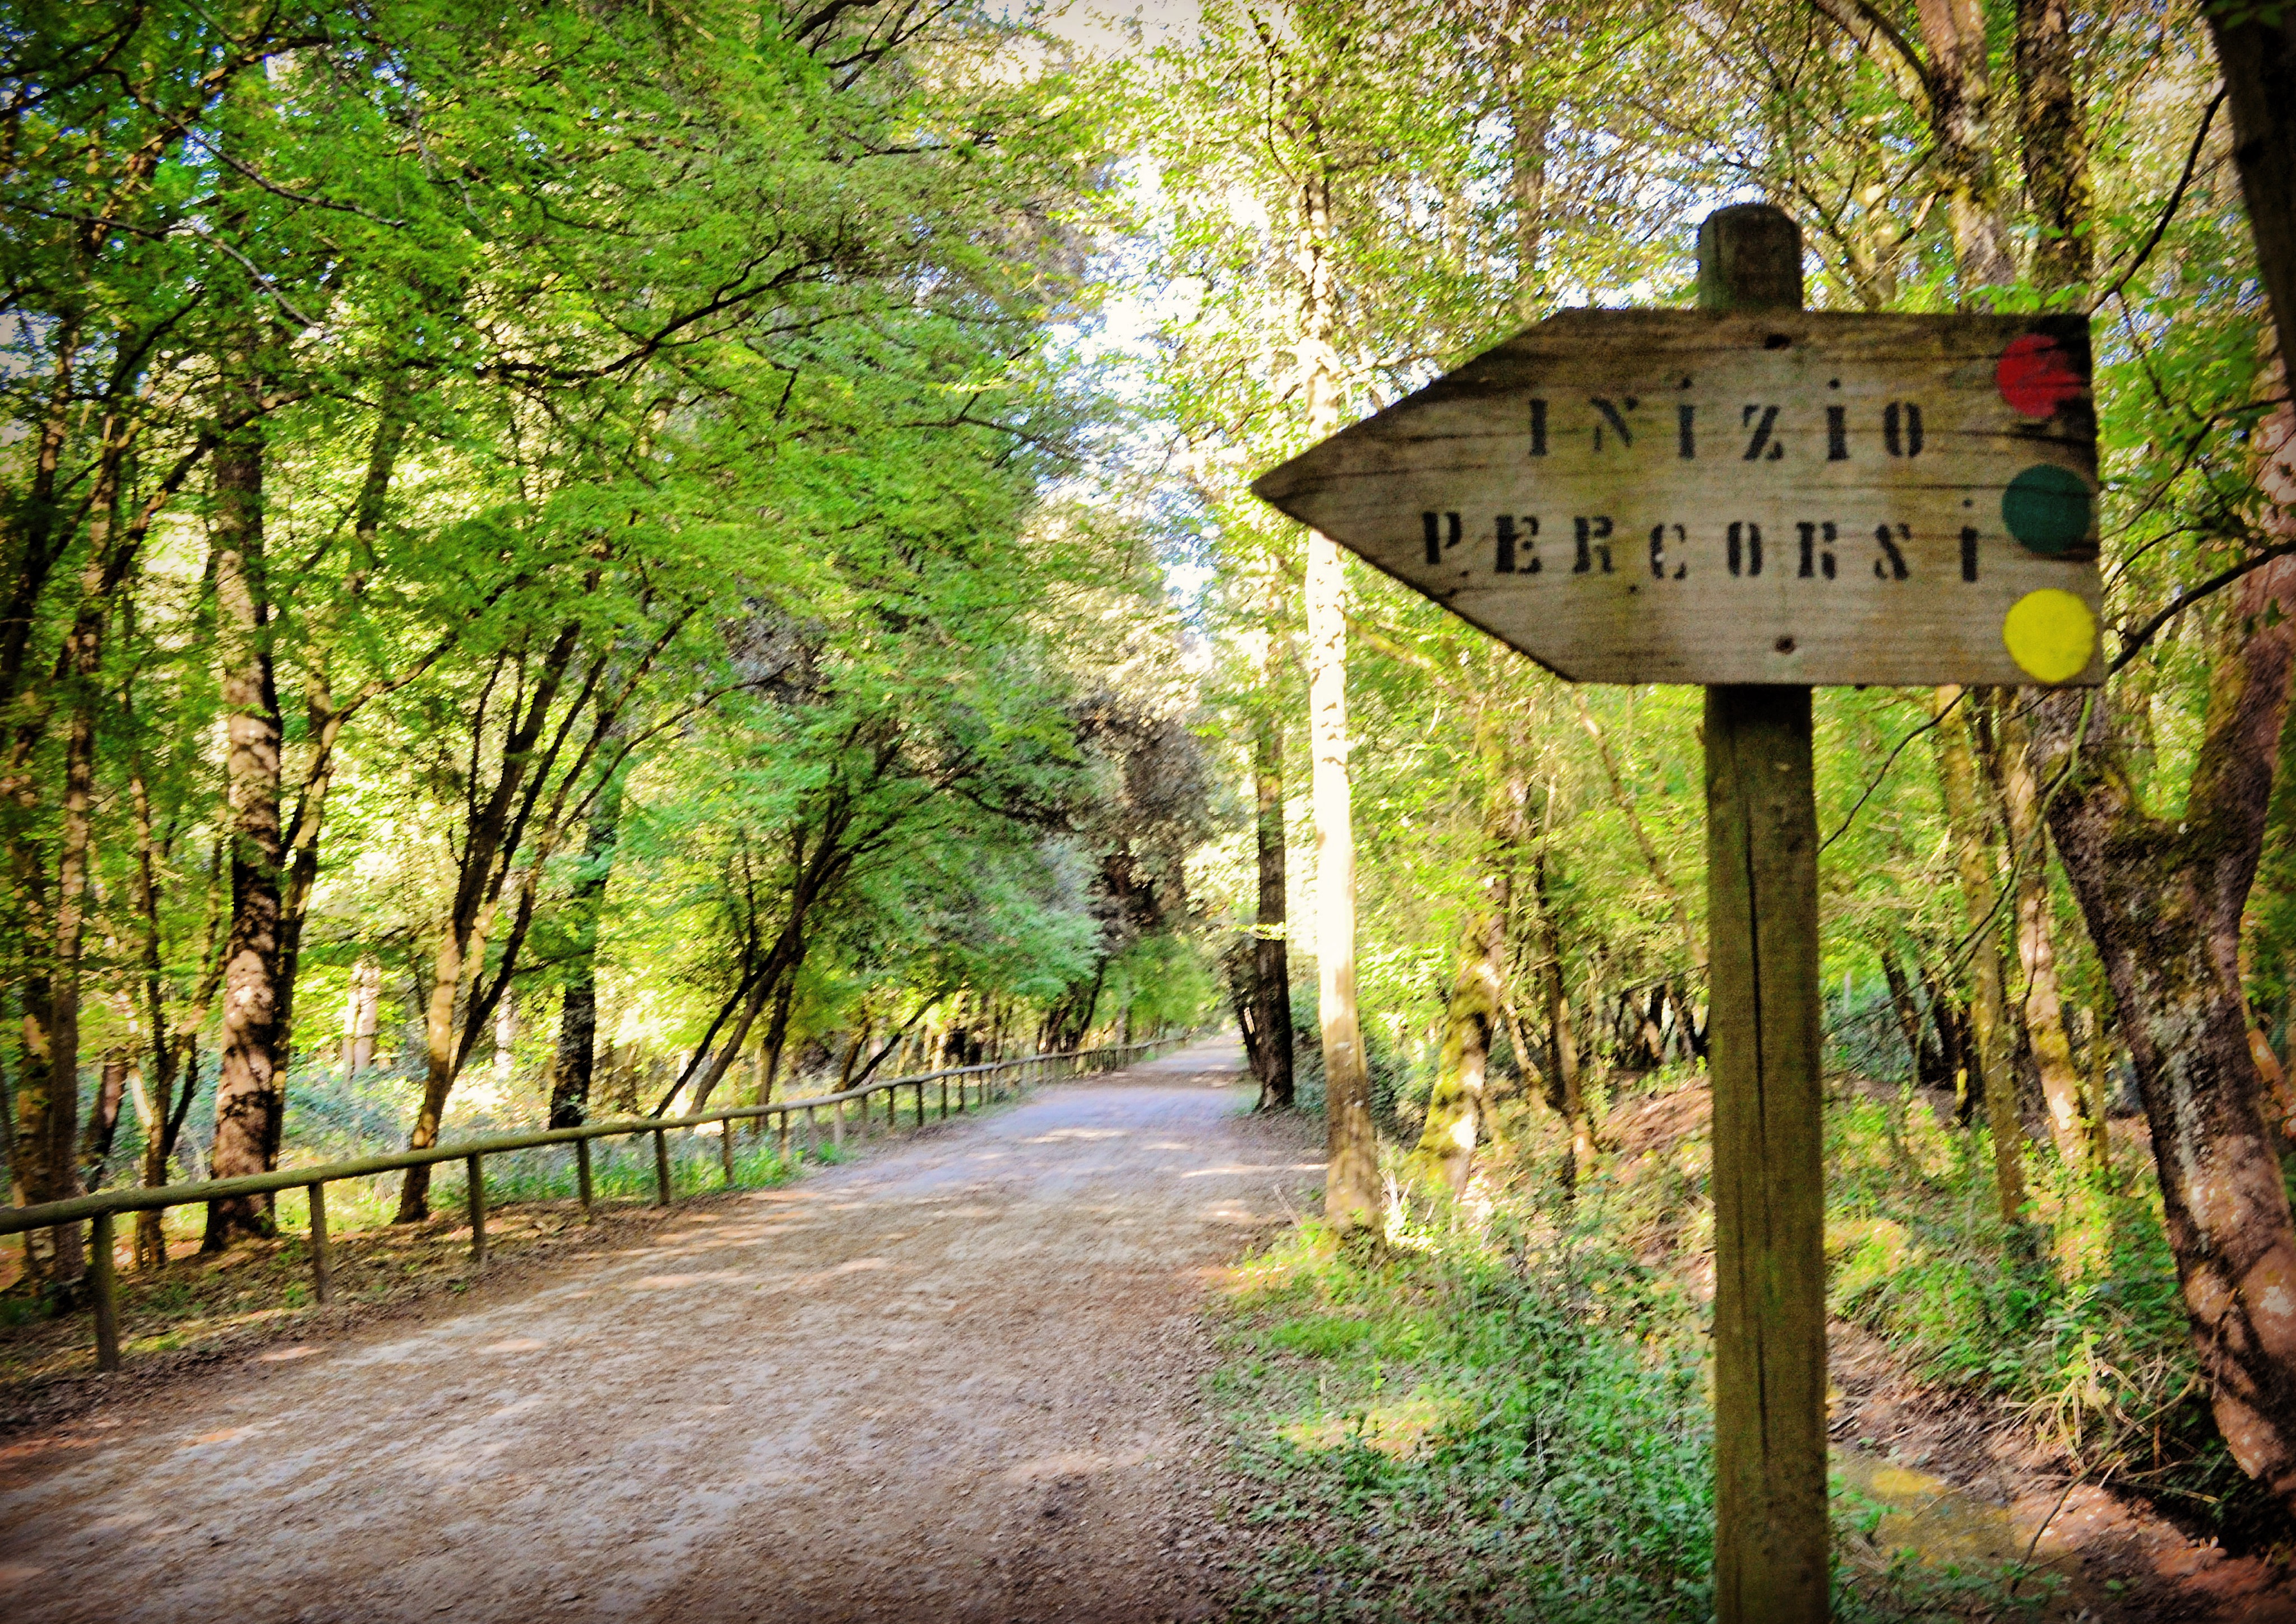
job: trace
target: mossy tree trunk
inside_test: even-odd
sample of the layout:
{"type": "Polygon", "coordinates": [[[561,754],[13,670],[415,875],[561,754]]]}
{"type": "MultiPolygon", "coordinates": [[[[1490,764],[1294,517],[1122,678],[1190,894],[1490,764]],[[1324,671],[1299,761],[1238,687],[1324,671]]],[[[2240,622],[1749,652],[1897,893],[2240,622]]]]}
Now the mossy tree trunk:
{"type": "Polygon", "coordinates": [[[1977,775],[1970,734],[1967,696],[1951,686],[1938,689],[1933,711],[1941,788],[1970,932],[1969,972],[1977,1052],[1972,1068],[1982,1091],[1990,1136],[1997,1211],[2005,1224],[2018,1225],[2025,1198],[2014,1079],[2010,1059],[2014,1042],[2007,1026],[1996,902],[1999,881],[1990,824],[1979,796],[1977,775]]]}
{"type": "Polygon", "coordinates": [[[1486,1081],[1494,1034],[1500,1021],[1508,954],[1507,925],[1513,898],[1513,878],[1523,841],[1528,778],[1518,741],[1508,736],[1504,722],[1487,710],[1480,720],[1478,746],[1486,773],[1480,880],[1463,914],[1455,976],[1446,1006],[1437,1078],[1431,1090],[1423,1130],[1413,1156],[1414,1172],[1456,1193],[1464,1189],[1472,1172],[1474,1153],[1486,1113],[1486,1081]]]}
{"type": "MultiPolygon", "coordinates": [[[[2216,1421],[2237,1464],[2296,1506],[2296,1232],[2276,1147],[2262,1114],[2237,953],[2242,917],[2259,860],[2296,654],[2296,560],[2280,559],[2240,581],[2219,641],[2200,749],[2185,807],[2172,819],[2147,809],[2123,763],[2108,706],[2079,690],[2047,695],[2034,708],[2036,771],[2055,786],[2047,820],[2108,977],[2151,1130],[2167,1228],[2196,1353],[2210,1385],[2216,1421]]],[[[2267,427],[2271,469],[2285,469],[2296,449],[2296,420],[2284,407],[2267,427]]],[[[2267,493],[2284,501],[2296,477],[2282,471],[2267,476],[2267,493]]]]}

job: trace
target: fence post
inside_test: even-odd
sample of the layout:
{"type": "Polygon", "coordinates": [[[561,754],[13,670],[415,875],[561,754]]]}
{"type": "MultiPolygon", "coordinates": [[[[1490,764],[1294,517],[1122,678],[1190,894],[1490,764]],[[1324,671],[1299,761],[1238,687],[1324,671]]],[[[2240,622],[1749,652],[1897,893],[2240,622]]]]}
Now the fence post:
{"type": "Polygon", "coordinates": [[[665,1207],[670,1204],[672,1183],[668,1153],[666,1130],[658,1128],[652,1130],[654,1144],[657,1180],[657,1206],[665,1207]]]}
{"type": "Polygon", "coordinates": [[[721,1123],[721,1157],[726,1187],[732,1188],[735,1183],[734,1138],[735,1125],[734,1119],[729,1117],[721,1123]]]}
{"type": "Polygon", "coordinates": [[[331,1300],[331,1264],[323,1182],[314,1182],[308,1189],[309,1207],[309,1248],[313,1271],[316,1301],[324,1304],[331,1300]]]}
{"type": "Polygon", "coordinates": [[[113,1214],[107,1211],[96,1213],[91,1221],[89,1271],[93,1293],[98,1369],[110,1374],[120,1368],[116,1289],[113,1214]]]}
{"type": "Polygon", "coordinates": [[[487,1261],[486,1204],[482,1157],[474,1154],[466,1158],[466,1173],[468,1208],[472,1231],[472,1260],[474,1268],[483,1268],[487,1261]]]}
{"type": "Polygon", "coordinates": [[[845,1104],[841,1099],[832,1106],[832,1146],[841,1149],[844,1141],[845,1104]]]}
{"type": "Polygon", "coordinates": [[[576,1140],[578,1189],[585,1222],[589,1222],[593,1215],[593,1179],[590,1148],[591,1141],[587,1137],[576,1140]]]}

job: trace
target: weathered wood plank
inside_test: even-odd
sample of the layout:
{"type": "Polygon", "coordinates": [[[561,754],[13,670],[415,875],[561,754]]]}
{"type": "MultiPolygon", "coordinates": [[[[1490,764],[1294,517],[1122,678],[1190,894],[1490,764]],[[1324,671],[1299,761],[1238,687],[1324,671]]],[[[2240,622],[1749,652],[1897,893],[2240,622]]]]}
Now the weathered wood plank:
{"type": "Polygon", "coordinates": [[[2094,425],[2087,320],[2078,315],[1873,315],[1784,311],[1568,311],[1536,326],[1270,472],[1253,486],[1263,498],[1567,677],[1617,682],[1997,684],[2102,681],[2094,425]]]}

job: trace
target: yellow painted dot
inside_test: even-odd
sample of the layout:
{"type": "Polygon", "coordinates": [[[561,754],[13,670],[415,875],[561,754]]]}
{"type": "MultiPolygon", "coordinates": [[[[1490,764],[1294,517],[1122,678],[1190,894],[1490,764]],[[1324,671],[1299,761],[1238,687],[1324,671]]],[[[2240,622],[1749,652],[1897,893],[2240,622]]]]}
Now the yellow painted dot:
{"type": "Polygon", "coordinates": [[[2003,624],[2003,641],[2020,668],[2042,682],[2055,683],[2070,680],[2087,668],[2097,648],[2097,626],[2095,616],[2079,596],[2061,590],[2045,589],[2027,593],[2012,607],[2003,624]]]}

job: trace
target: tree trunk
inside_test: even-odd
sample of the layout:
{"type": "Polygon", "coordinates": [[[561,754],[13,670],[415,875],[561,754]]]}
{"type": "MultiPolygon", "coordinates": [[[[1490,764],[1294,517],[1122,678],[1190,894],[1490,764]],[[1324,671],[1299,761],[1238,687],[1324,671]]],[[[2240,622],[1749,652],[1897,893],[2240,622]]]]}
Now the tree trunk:
{"type": "MultiPolygon", "coordinates": [[[[2196,1351],[2210,1383],[2217,1423],[2237,1464],[2296,1506],[2296,1234],[2278,1155],[2257,1105],[2258,1074],[2249,1049],[2246,1000],[2236,972],[2240,923],[2258,861],[2296,657],[2296,560],[2278,559],[2240,582],[2213,674],[2202,742],[2185,807],[2177,820],[2153,817],[2137,799],[2103,706],[2078,690],[2047,696],[2035,710],[2036,771],[2058,786],[2047,820],[2111,983],[2152,1132],[2166,1221],[2196,1351]]],[[[2284,407],[2267,425],[2275,461],[2286,461],[2296,420],[2284,407]]],[[[2268,498],[2287,502],[2285,477],[2267,480],[2268,498]]],[[[2285,506],[2270,521],[2285,532],[2285,506]]]]}
{"type": "Polygon", "coordinates": [[[2084,1130],[2080,1079],[2063,1019],[2054,938],[2046,831],[2041,823],[2039,790],[2031,765],[2027,729],[2010,706],[2003,706],[1996,719],[1994,761],[2014,869],[2014,935],[2024,979],[2023,1019],[2046,1104],[2050,1135],[2067,1167],[2086,1165],[2088,1139],[2084,1130]]]}
{"type": "Polygon", "coordinates": [[[2044,290],[2066,289],[2087,282],[2094,260],[2087,232],[2093,195],[2074,74],[2075,58],[2067,0],[2015,0],[2014,64],[2019,83],[2017,115],[2027,190],[2040,227],[2031,267],[2031,281],[2044,290]]]}
{"type": "Polygon", "coordinates": [[[1929,119],[1936,145],[1936,161],[1945,184],[1963,303],[1983,304],[1980,289],[2007,286],[2017,279],[2002,207],[1985,12],[1982,0],[1917,0],[1920,30],[1929,59],[1929,119]]]}
{"type": "MultiPolygon", "coordinates": [[[[793,975],[783,979],[775,998],[774,1008],[762,1044],[761,1082],[758,1104],[769,1103],[784,1050],[797,978],[793,975]]],[[[765,1132],[767,1118],[758,1118],[759,1132],[765,1132]]]]}
{"type": "Polygon", "coordinates": [[[1937,690],[1934,714],[1940,718],[1935,729],[1941,787],[1971,935],[1969,962],[1977,1043],[1976,1068],[1980,1073],[1990,1135],[1997,1208],[2004,1223],[2019,1225],[2025,1197],[2021,1154],[2021,1135],[2011,1066],[2012,1038],[2007,1029],[1997,928],[1994,921],[1995,891],[1998,881],[1989,825],[1980,803],[1966,703],[1959,703],[1963,690],[1947,685],[1937,690]]]}
{"type": "Polygon", "coordinates": [[[603,787],[588,823],[582,865],[571,885],[566,906],[568,927],[574,949],[564,989],[549,1116],[551,1128],[578,1127],[586,1119],[594,1065],[597,1007],[595,954],[605,894],[611,880],[618,835],[621,790],[619,775],[603,787]]]}
{"type": "Polygon", "coordinates": [[[1917,1087],[1930,1082],[1934,1074],[1932,1051],[1925,1042],[1922,1016],[1913,992],[1913,985],[1895,951],[1886,944],[1880,949],[1880,958],[1900,1032],[1908,1048],[1910,1077],[1917,1087]]]}
{"type": "MultiPolygon", "coordinates": [[[[144,1017],[150,1035],[150,1064],[135,1073],[137,1107],[147,1131],[139,1176],[144,1187],[164,1186],[184,1108],[197,1086],[195,1062],[188,1073],[181,1106],[174,1096],[179,1060],[191,1053],[214,989],[211,975],[185,1029],[170,1031],[162,976],[163,954],[158,902],[158,865],[149,792],[141,762],[131,755],[129,789],[136,845],[133,878],[134,901],[139,924],[144,1017]]],[[[162,1213],[154,1211],[137,1213],[134,1256],[138,1269],[162,1267],[167,1260],[162,1213]]],[[[212,962],[216,931],[210,877],[211,912],[201,959],[212,962]]]]}
{"type": "Polygon", "coordinates": [[[2282,357],[2296,356],[2296,10],[2284,10],[2276,20],[2267,20],[2267,6],[2207,7],[2232,116],[2234,155],[2282,357]],[[2227,24],[2219,12],[2243,12],[2244,20],[2227,24]]]}
{"type": "Polygon", "coordinates": [[[373,1064],[379,1028],[381,966],[371,959],[363,959],[356,966],[347,1004],[341,1065],[347,1080],[355,1078],[373,1064]]]}
{"type": "Polygon", "coordinates": [[[1282,648],[1277,622],[1270,613],[1266,682],[1254,723],[1254,763],[1258,815],[1256,826],[1259,887],[1250,990],[1256,1038],[1253,1070],[1260,1084],[1258,1109],[1289,1109],[1294,1100],[1294,1043],[1291,1012],[1286,911],[1286,871],[1282,730],[1275,707],[1276,668],[1282,648]]]}
{"type": "MultiPolygon", "coordinates": [[[[516,837],[512,808],[529,771],[535,769],[534,754],[581,636],[581,625],[572,622],[562,628],[545,655],[522,714],[514,714],[504,738],[495,784],[467,828],[453,898],[433,957],[434,977],[425,1012],[426,1075],[423,1093],[408,1147],[421,1150],[434,1145],[462,1057],[453,1016],[465,970],[484,968],[486,936],[499,902],[503,869],[512,861],[516,837]]],[[[422,1164],[406,1171],[394,1222],[418,1222],[427,1217],[430,1168],[422,1164]]]]}
{"type": "Polygon", "coordinates": [[[1501,722],[1487,712],[1481,722],[1483,756],[1489,777],[1484,810],[1481,880],[1463,919],[1456,973],[1446,1008],[1438,1072],[1414,1161],[1421,1176],[1439,1180],[1456,1194],[1464,1189],[1471,1176],[1478,1131],[1485,1114],[1485,1083],[1494,1030],[1499,1020],[1507,959],[1506,921],[1513,903],[1513,877],[1523,834],[1527,781],[1519,754],[1504,737],[1501,722]]]}
{"type": "Polygon", "coordinates": [[[1545,955],[1541,983],[1547,1016],[1549,1035],[1545,1081],[1546,1104],[1565,1120],[1572,1144],[1561,1172],[1565,1191],[1574,1188],[1579,1178],[1592,1167],[1596,1149],[1580,1086],[1578,1047],[1575,1036],[1562,953],[1561,932],[1549,898],[1546,853],[1543,848],[1533,859],[1533,899],[1539,944],[1545,955]]]}
{"type": "MultiPolygon", "coordinates": [[[[1369,1080],[1360,1032],[1356,986],[1356,867],[1348,756],[1349,743],[1346,696],[1346,583],[1342,551],[1332,538],[1311,530],[1306,540],[1306,611],[1312,751],[1311,787],[1316,835],[1316,899],[1320,1031],[1326,1092],[1327,1138],[1326,1220],[1342,1236],[1381,1229],[1382,1220],[1375,1132],[1370,1111],[1369,1080]]],[[[1300,346],[1308,375],[1308,428],[1320,437],[1336,428],[1340,412],[1339,380],[1335,374],[1336,292],[1330,236],[1331,178],[1319,169],[1302,185],[1303,226],[1309,268],[1300,346]]]]}
{"type": "Polygon", "coordinates": [[[105,1054],[101,1071],[99,1088],[81,1150],[82,1187],[92,1192],[101,1186],[112,1146],[130,1069],[130,1057],[126,1049],[114,1049],[105,1054]]]}
{"type": "MultiPolygon", "coordinates": [[[[231,435],[215,453],[213,536],[219,697],[226,713],[226,777],[232,902],[226,941],[220,1065],[209,1172],[216,1179],[269,1171],[279,1140],[283,1079],[276,1074],[282,913],[281,728],[274,683],[264,536],[265,431],[257,419],[231,435]]],[[[209,1204],[202,1250],[220,1251],[236,1238],[271,1232],[270,1202],[242,1196],[209,1204]]],[[[251,337],[225,361],[226,406],[244,410],[261,395],[251,337]]]]}
{"type": "MultiPolygon", "coordinates": [[[[122,469],[132,438],[117,415],[106,415],[89,494],[86,548],[77,608],[56,658],[66,722],[56,888],[49,926],[48,960],[25,979],[25,1085],[18,1090],[17,1177],[25,1201],[65,1199],[83,1188],[78,1127],[81,969],[94,852],[94,774],[103,642],[113,599],[133,562],[135,540],[119,523],[117,510],[122,469]]],[[[84,1266],[77,1228],[68,1228],[27,1244],[34,1277],[60,1285],[77,1283],[84,1266]]],[[[35,924],[41,918],[40,885],[37,880],[22,887],[35,924]]],[[[37,848],[24,845],[17,861],[37,863],[37,848]]],[[[116,1087],[109,1097],[113,1121],[119,1103],[116,1087]]],[[[104,1122],[101,1136],[108,1151],[111,1122],[104,1122]]]]}
{"type": "Polygon", "coordinates": [[[1956,1112],[1964,1121],[1984,1091],[1981,1072],[1972,1065],[1969,1040],[1969,1021],[1966,1011],[1934,962],[1926,959],[1917,961],[1917,969],[1929,1000],[1929,1019],[1937,1037],[1943,1083],[1956,1089],[1956,1112]]]}
{"type": "Polygon", "coordinates": [[[1527,323],[1537,319],[1544,301],[1540,269],[1547,208],[1547,174],[1554,106],[1545,92],[1538,40],[1532,35],[1537,5],[1521,3],[1513,6],[1507,51],[1510,188],[1515,237],[1517,319],[1527,323]]]}

